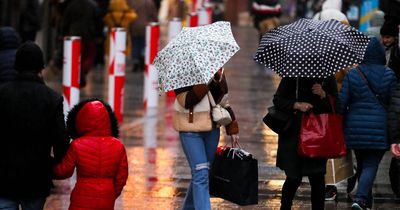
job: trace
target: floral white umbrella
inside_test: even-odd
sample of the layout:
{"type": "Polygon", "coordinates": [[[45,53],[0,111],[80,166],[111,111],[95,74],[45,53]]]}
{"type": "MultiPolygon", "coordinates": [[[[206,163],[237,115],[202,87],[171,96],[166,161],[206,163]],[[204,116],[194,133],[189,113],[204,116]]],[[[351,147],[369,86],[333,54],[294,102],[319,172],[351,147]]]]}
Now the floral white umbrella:
{"type": "Polygon", "coordinates": [[[180,33],[163,49],[157,55],[154,61],[154,64],[158,71],[160,89],[166,92],[175,89],[200,84],[208,83],[217,70],[223,66],[236,52],[240,49],[233,36],[229,22],[220,21],[209,25],[196,27],[184,27],[180,33]]]}

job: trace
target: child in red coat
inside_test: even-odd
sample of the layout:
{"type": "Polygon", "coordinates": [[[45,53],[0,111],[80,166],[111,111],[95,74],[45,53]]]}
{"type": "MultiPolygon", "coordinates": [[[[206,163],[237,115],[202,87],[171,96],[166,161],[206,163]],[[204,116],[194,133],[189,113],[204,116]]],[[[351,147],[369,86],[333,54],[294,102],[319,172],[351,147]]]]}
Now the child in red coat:
{"type": "Polygon", "coordinates": [[[76,166],[77,174],[77,182],[71,194],[69,210],[78,210],[82,209],[89,210],[113,210],[116,198],[120,195],[128,176],[128,166],[126,152],[122,143],[118,138],[118,125],[114,114],[109,105],[99,100],[92,99],[80,103],[73,108],[68,115],[67,124],[68,133],[73,140],[65,157],[60,163],[53,168],[56,179],[63,179],[71,177],[76,166]]]}

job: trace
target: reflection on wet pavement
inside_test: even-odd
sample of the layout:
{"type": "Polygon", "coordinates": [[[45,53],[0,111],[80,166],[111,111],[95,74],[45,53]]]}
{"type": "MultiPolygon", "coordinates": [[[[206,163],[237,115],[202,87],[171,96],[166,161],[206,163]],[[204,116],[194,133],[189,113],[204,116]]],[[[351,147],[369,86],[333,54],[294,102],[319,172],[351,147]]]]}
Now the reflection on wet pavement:
{"type": "MultiPolygon", "coordinates": [[[[122,210],[143,209],[147,210],[172,209],[180,209],[191,177],[189,167],[181,148],[177,132],[172,129],[172,101],[166,99],[166,95],[161,95],[159,99],[159,107],[155,109],[143,110],[143,73],[131,72],[128,65],[125,82],[124,123],[120,125],[121,139],[126,147],[129,163],[129,177],[122,194],[116,202],[116,210],[122,210]]],[[[218,198],[212,198],[212,209],[279,209],[282,183],[285,177],[283,172],[275,167],[275,161],[277,145],[277,135],[264,125],[261,120],[266,112],[266,108],[272,104],[272,98],[279,81],[279,77],[265,70],[252,61],[252,56],[258,45],[258,35],[254,28],[246,27],[234,28],[234,35],[241,49],[228,63],[225,67],[230,93],[230,103],[234,110],[239,122],[240,132],[240,142],[243,148],[252,153],[259,161],[259,204],[245,207],[241,207],[218,198]]],[[[107,100],[107,74],[102,67],[96,67],[88,76],[88,84],[81,92],[81,99],[95,97],[107,100]]],[[[45,210],[67,209],[69,204],[69,195],[75,181],[72,177],[70,180],[55,181],[55,187],[46,204],[45,210]]],[[[310,209],[310,191],[306,178],[297,194],[293,209],[310,209]]],[[[326,202],[326,209],[340,209],[349,208],[351,204],[346,202],[345,185],[339,185],[339,202],[326,202]]],[[[61,90],[61,74],[45,70],[45,77],[47,84],[57,90],[61,90]]],[[[221,144],[225,144],[227,139],[222,129],[221,144]]],[[[381,193],[387,194],[385,187],[381,193]]],[[[386,206],[381,203],[382,209],[386,206]]]]}

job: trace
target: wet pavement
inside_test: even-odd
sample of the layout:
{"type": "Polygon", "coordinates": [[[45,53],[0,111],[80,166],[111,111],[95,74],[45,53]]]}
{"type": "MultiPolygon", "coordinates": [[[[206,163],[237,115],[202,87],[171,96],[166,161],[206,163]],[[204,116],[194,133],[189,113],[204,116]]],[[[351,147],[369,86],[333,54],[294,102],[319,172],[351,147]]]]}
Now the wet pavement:
{"type": "MultiPolygon", "coordinates": [[[[181,148],[177,132],[172,129],[172,116],[170,104],[164,95],[160,96],[158,108],[145,111],[143,104],[143,72],[131,72],[131,67],[128,63],[125,83],[124,122],[120,125],[121,133],[121,138],[127,149],[129,164],[129,178],[121,196],[116,201],[116,210],[139,210],[180,209],[191,177],[189,167],[181,148]]],[[[230,103],[234,110],[239,122],[240,132],[240,142],[243,148],[251,153],[258,159],[259,169],[259,204],[250,206],[242,207],[218,198],[212,198],[212,209],[279,209],[282,185],[285,177],[283,172],[275,167],[275,161],[277,145],[277,135],[264,125],[261,120],[266,112],[266,107],[271,105],[274,92],[279,82],[279,77],[270,72],[265,71],[252,61],[252,56],[257,47],[258,37],[257,32],[251,27],[237,27],[233,29],[235,37],[241,49],[226,65],[226,72],[230,93],[230,103]]],[[[375,203],[373,209],[400,209],[399,201],[392,195],[388,175],[390,156],[389,152],[382,161],[374,187],[375,203]]],[[[88,76],[88,85],[81,90],[81,100],[94,97],[107,100],[107,74],[103,66],[97,66],[88,76]]],[[[47,201],[45,209],[50,210],[67,209],[69,204],[69,195],[75,180],[71,179],[55,182],[55,188],[47,201]]],[[[310,209],[310,190],[307,178],[303,182],[297,193],[294,203],[293,209],[310,209]]],[[[338,183],[338,202],[332,201],[326,202],[326,209],[350,209],[351,203],[346,200],[346,181],[338,183]]],[[[61,92],[61,72],[45,69],[44,76],[47,84],[61,92]]],[[[224,144],[228,139],[222,130],[220,144],[224,144]]],[[[161,46],[165,45],[165,38],[161,41],[161,46]]]]}

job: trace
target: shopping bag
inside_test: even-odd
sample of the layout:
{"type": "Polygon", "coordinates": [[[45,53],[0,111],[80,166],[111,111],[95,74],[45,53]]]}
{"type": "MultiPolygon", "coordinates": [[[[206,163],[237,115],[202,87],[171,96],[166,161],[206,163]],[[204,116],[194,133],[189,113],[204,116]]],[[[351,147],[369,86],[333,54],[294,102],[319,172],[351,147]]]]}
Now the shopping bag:
{"type": "Polygon", "coordinates": [[[344,157],[336,159],[330,159],[327,161],[325,179],[325,183],[328,184],[333,185],[346,179],[354,175],[353,165],[353,161],[351,152],[347,152],[347,153],[344,157]]]}
{"type": "Polygon", "coordinates": [[[392,190],[394,194],[398,197],[400,196],[400,160],[399,160],[394,157],[392,157],[389,170],[389,176],[392,190]]]}
{"type": "Polygon", "coordinates": [[[212,165],[210,176],[210,194],[213,196],[225,199],[239,205],[250,205],[258,203],[258,164],[256,159],[249,153],[239,148],[232,148],[224,146],[225,147],[219,146],[212,165]]]}
{"type": "Polygon", "coordinates": [[[346,154],[346,150],[343,130],[342,121],[342,116],[334,112],[333,100],[330,96],[329,98],[333,112],[333,113],[316,114],[312,112],[302,114],[301,126],[299,136],[298,150],[298,154],[302,156],[314,158],[338,158],[342,157],[346,154]]]}

